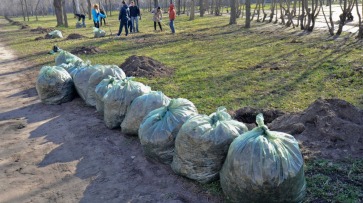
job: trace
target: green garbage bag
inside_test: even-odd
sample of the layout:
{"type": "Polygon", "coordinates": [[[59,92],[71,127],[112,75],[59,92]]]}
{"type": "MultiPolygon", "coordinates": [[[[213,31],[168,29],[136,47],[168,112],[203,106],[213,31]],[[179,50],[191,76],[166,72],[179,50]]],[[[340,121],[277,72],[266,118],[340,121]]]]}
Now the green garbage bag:
{"type": "Polygon", "coordinates": [[[128,108],[125,118],[121,124],[121,127],[122,133],[132,135],[138,135],[138,131],[141,123],[146,115],[153,110],[168,105],[170,101],[170,99],[161,92],[159,91],[153,91],[148,94],[142,95],[136,98],[128,108]]]}
{"type": "Polygon", "coordinates": [[[81,65],[78,63],[83,62],[83,60],[76,56],[66,51],[62,50],[56,58],[55,61],[57,66],[63,64],[61,63],[65,63],[66,64],[71,63],[75,65],[81,65]]]}
{"type": "Polygon", "coordinates": [[[97,71],[103,67],[97,66],[92,66],[90,61],[88,59],[87,62],[83,64],[84,65],[73,74],[73,78],[74,84],[76,88],[77,92],[84,101],[88,100],[87,99],[87,96],[88,82],[92,74],[97,71]]]}
{"type": "Polygon", "coordinates": [[[47,33],[53,37],[51,38],[63,38],[63,36],[61,32],[62,31],[56,30],[53,31],[49,33],[47,33]]]}
{"type": "Polygon", "coordinates": [[[76,28],[82,28],[83,26],[83,25],[79,20],[76,24],[76,28]]]}
{"type": "Polygon", "coordinates": [[[220,173],[220,180],[223,191],[228,198],[233,202],[258,202],[281,203],[289,202],[290,203],[301,202],[305,196],[306,184],[304,175],[303,158],[299,148],[298,143],[293,136],[285,133],[270,131],[264,123],[262,114],[257,114],[257,120],[258,127],[239,136],[231,143],[226,160],[220,173]]]}
{"type": "Polygon", "coordinates": [[[104,103],[104,119],[106,126],[110,129],[116,128],[120,126],[126,114],[128,108],[131,104],[133,100],[142,95],[151,92],[151,88],[139,82],[132,81],[134,77],[126,77],[126,78],[117,82],[105,95],[103,99],[104,103]]]}
{"type": "Polygon", "coordinates": [[[203,183],[209,183],[218,179],[219,177],[219,173],[226,158],[230,144],[238,136],[248,131],[246,125],[240,122],[233,120],[227,112],[226,107],[219,107],[216,113],[211,114],[210,116],[204,115],[197,115],[188,119],[181,128],[175,140],[175,147],[173,161],[171,165],[174,172],[180,175],[197,181],[203,183]]]}
{"type": "Polygon", "coordinates": [[[174,149],[174,145],[175,139],[181,127],[185,122],[190,117],[198,114],[197,110],[193,103],[186,99],[179,98],[177,99],[172,99],[168,105],[164,107],[159,108],[152,111],[144,118],[140,126],[138,134],[140,139],[141,144],[144,150],[145,154],[163,163],[167,164],[171,164],[173,159],[174,149]]]}
{"type": "Polygon", "coordinates": [[[108,78],[102,80],[97,86],[95,90],[96,95],[95,93],[96,107],[97,111],[102,115],[104,115],[104,105],[103,98],[107,91],[111,89],[113,85],[117,83],[118,82],[117,78],[109,76],[108,77],[108,78]]]}
{"type": "Polygon", "coordinates": [[[95,90],[97,85],[104,79],[108,78],[108,76],[110,76],[114,77],[118,80],[127,78],[126,77],[126,76],[122,69],[121,69],[116,65],[106,65],[102,66],[100,65],[96,65],[100,68],[99,69],[93,73],[90,77],[88,81],[87,93],[86,98],[86,104],[93,107],[96,107],[96,94],[95,90]]]}
{"type": "Polygon", "coordinates": [[[94,36],[95,38],[104,37],[106,36],[105,31],[95,27],[93,27],[94,36]]]}
{"type": "Polygon", "coordinates": [[[54,66],[44,66],[40,71],[36,83],[36,89],[40,98],[43,103],[48,104],[59,104],[67,102],[72,100],[74,96],[75,91],[73,82],[68,72],[64,69],[60,67],[54,66]]]}

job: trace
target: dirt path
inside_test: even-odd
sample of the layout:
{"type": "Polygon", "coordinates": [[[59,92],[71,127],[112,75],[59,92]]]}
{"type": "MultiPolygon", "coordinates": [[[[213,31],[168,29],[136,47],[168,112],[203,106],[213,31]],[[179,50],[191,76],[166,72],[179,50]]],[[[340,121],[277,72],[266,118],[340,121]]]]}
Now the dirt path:
{"type": "MultiPolygon", "coordinates": [[[[79,98],[69,103],[55,106],[48,106],[41,103],[34,86],[38,72],[41,67],[29,68],[31,64],[23,59],[17,59],[16,54],[3,44],[0,45],[0,202],[68,202],[82,202],[86,203],[95,202],[169,202],[222,202],[219,198],[201,189],[198,184],[175,175],[169,166],[164,165],[144,156],[143,151],[138,139],[122,135],[120,130],[108,130],[103,123],[103,118],[92,108],[86,107],[84,102],[79,98]]],[[[1,18],[0,23],[0,33],[5,22],[1,18]]]]}

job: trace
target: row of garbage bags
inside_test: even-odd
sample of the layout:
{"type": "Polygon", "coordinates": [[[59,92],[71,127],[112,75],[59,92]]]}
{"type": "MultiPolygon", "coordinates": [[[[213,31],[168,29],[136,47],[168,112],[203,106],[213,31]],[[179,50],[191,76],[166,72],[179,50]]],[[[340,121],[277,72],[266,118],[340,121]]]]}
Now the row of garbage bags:
{"type": "Polygon", "coordinates": [[[133,81],[133,77],[126,77],[125,73],[117,65],[91,65],[90,61],[84,62],[79,58],[63,50],[56,58],[56,66],[46,66],[41,69],[37,80],[36,87],[40,98],[44,104],[58,104],[72,100],[76,91],[88,106],[96,107],[97,111],[104,116],[104,122],[110,130],[120,126],[123,133],[131,135],[138,135],[145,154],[165,164],[170,164],[175,173],[202,183],[208,183],[220,179],[222,189],[228,198],[233,202],[301,202],[305,196],[306,184],[303,166],[303,159],[297,142],[293,136],[279,132],[270,131],[264,123],[262,114],[257,115],[256,120],[258,126],[249,132],[246,125],[231,118],[225,107],[219,107],[216,112],[210,115],[199,114],[196,108],[192,102],[184,98],[171,99],[159,91],[152,91],[150,87],[139,82],[133,81]]]}
{"type": "MultiPolygon", "coordinates": [[[[103,37],[107,36],[106,35],[105,31],[95,27],[93,27],[93,31],[95,39],[96,38],[103,37]]],[[[61,32],[62,31],[56,30],[53,31],[49,33],[47,33],[53,37],[51,38],[63,38],[63,36],[61,32]]],[[[81,25],[82,27],[82,24],[81,25]]]]}

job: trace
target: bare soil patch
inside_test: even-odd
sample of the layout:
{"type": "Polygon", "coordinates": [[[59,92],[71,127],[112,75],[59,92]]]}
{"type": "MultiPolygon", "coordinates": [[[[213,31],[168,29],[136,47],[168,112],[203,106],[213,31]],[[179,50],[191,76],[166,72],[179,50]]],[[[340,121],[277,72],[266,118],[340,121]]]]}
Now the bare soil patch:
{"type": "Polygon", "coordinates": [[[297,113],[286,114],[275,119],[269,126],[271,130],[284,132],[293,135],[299,142],[302,153],[305,159],[314,158],[341,159],[346,158],[347,156],[363,158],[363,111],[357,108],[348,102],[338,99],[323,99],[319,98],[306,109],[304,111],[297,113]]]}
{"type": "Polygon", "coordinates": [[[76,33],[72,33],[71,35],[70,33],[66,39],[69,40],[75,39],[79,39],[88,38],[86,36],[76,33]]]}
{"type": "Polygon", "coordinates": [[[43,34],[46,33],[50,33],[50,32],[55,30],[52,28],[43,28],[40,26],[35,29],[29,30],[32,32],[38,32],[43,34]]]}
{"type": "Polygon", "coordinates": [[[12,24],[13,25],[22,26],[24,24],[22,23],[17,21],[13,21],[12,24]]]}
{"type": "Polygon", "coordinates": [[[30,29],[30,26],[26,25],[27,24],[22,24],[21,29],[30,29]]]}
{"type": "Polygon", "coordinates": [[[71,52],[72,54],[79,55],[90,55],[102,53],[106,53],[106,51],[100,48],[93,46],[84,46],[80,47],[77,47],[73,50],[71,52]]]}
{"type": "Polygon", "coordinates": [[[173,75],[174,75],[174,70],[168,67],[164,64],[149,57],[132,55],[123,63],[119,67],[124,71],[127,76],[134,76],[139,77],[156,78],[169,77],[173,75]]]}

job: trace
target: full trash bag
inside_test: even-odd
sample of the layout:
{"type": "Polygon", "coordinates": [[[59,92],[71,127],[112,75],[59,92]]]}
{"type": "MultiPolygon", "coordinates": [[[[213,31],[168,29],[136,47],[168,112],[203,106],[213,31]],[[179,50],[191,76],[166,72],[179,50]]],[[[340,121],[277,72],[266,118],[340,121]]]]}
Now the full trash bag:
{"type": "Polygon", "coordinates": [[[141,144],[144,150],[145,154],[163,163],[167,164],[171,164],[172,160],[173,160],[174,146],[175,139],[181,127],[189,117],[193,116],[198,114],[197,110],[193,103],[186,99],[179,98],[177,99],[172,99],[168,105],[164,107],[159,108],[150,112],[143,120],[140,126],[138,134],[140,139],[141,144]]]}
{"type": "Polygon", "coordinates": [[[70,63],[71,63],[75,65],[81,65],[79,64],[75,64],[76,63],[83,62],[83,60],[76,56],[66,51],[62,50],[56,58],[55,61],[57,66],[62,64],[63,63],[67,64],[70,63]]]}
{"type": "Polygon", "coordinates": [[[170,101],[170,99],[161,92],[159,91],[153,91],[148,94],[143,95],[136,98],[128,108],[125,118],[122,123],[121,126],[122,133],[132,135],[138,135],[138,131],[141,123],[146,115],[153,110],[168,105],[170,101]]]}
{"type": "Polygon", "coordinates": [[[53,37],[51,38],[63,38],[63,36],[61,32],[62,31],[56,30],[53,31],[49,33],[47,33],[53,37]]]}
{"type": "Polygon", "coordinates": [[[78,21],[76,24],[76,28],[82,28],[83,26],[83,24],[82,23],[78,21]]]}
{"type": "Polygon", "coordinates": [[[116,78],[109,76],[108,77],[108,78],[102,80],[96,87],[95,92],[96,108],[98,112],[102,115],[104,115],[104,105],[103,98],[107,91],[111,89],[113,85],[117,83],[118,82],[117,78],[116,78]]]}
{"type": "Polygon", "coordinates": [[[84,65],[73,74],[73,80],[77,91],[81,98],[85,101],[86,101],[87,97],[88,82],[90,77],[94,72],[98,71],[101,67],[99,66],[92,66],[90,61],[87,61],[84,65]]]}
{"type": "Polygon", "coordinates": [[[46,104],[59,104],[67,102],[72,100],[74,96],[75,91],[73,82],[70,75],[67,71],[60,67],[54,66],[53,67],[49,66],[44,66],[40,71],[36,83],[36,88],[39,96],[42,102],[46,104]]]}
{"type": "Polygon", "coordinates": [[[108,65],[102,66],[98,65],[99,69],[93,73],[90,77],[88,81],[87,93],[86,98],[86,104],[93,107],[96,107],[96,94],[95,90],[97,85],[104,79],[108,78],[108,76],[111,76],[118,80],[127,78],[126,77],[126,76],[122,69],[121,69],[116,65],[108,65]]]}
{"type": "Polygon", "coordinates": [[[280,132],[270,131],[264,123],[262,114],[258,114],[256,119],[258,126],[252,130],[239,136],[231,143],[226,160],[220,173],[220,180],[223,191],[228,198],[234,202],[258,202],[281,203],[289,202],[290,203],[301,202],[305,196],[306,188],[306,183],[304,175],[303,158],[299,148],[298,143],[293,136],[280,132]]]}
{"type": "Polygon", "coordinates": [[[203,183],[209,183],[218,179],[220,171],[226,158],[230,144],[238,136],[248,131],[246,125],[240,122],[233,120],[227,112],[226,107],[219,107],[216,113],[211,114],[210,116],[204,115],[197,115],[188,119],[181,128],[175,140],[175,147],[173,161],[171,165],[174,172],[180,175],[197,181],[203,183]]]}
{"type": "Polygon", "coordinates": [[[105,37],[106,33],[105,35],[105,31],[95,27],[93,27],[94,37],[97,38],[101,37],[105,37]]]}
{"type": "Polygon", "coordinates": [[[126,78],[117,82],[105,95],[103,99],[104,103],[104,119],[106,126],[110,129],[116,128],[120,126],[126,114],[128,108],[131,104],[133,100],[142,95],[151,92],[151,88],[139,82],[132,81],[134,77],[126,77],[126,78]]]}

